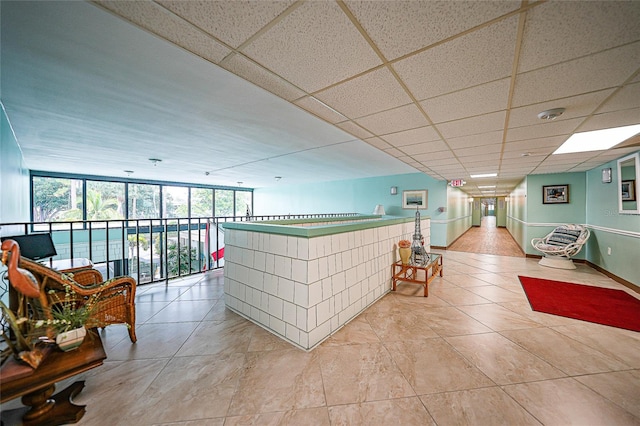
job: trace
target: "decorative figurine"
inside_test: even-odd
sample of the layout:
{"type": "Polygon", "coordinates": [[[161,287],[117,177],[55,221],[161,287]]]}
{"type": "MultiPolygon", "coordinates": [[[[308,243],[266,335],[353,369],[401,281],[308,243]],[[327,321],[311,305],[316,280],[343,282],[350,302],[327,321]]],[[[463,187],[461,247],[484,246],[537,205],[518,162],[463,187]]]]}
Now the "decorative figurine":
{"type": "Polygon", "coordinates": [[[420,217],[420,213],[417,208],[415,218],[415,228],[414,232],[413,239],[411,246],[412,253],[411,254],[411,264],[415,266],[424,266],[428,263],[429,259],[429,255],[426,251],[424,247],[424,239],[421,233],[420,217]]]}

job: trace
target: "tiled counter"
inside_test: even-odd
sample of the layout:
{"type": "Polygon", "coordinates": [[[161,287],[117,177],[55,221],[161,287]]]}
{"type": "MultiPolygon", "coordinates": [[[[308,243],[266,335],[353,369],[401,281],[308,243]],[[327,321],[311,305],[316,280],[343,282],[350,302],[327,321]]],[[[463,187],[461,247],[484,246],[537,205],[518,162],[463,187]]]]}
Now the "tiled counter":
{"type": "MultiPolygon", "coordinates": [[[[305,220],[225,223],[225,302],[227,307],[304,350],[312,349],[388,292],[391,287],[391,265],[398,259],[396,245],[401,238],[412,240],[415,218],[405,218],[370,216],[359,216],[319,222],[305,220]]],[[[430,247],[430,218],[421,218],[421,228],[427,251],[430,247]]]]}

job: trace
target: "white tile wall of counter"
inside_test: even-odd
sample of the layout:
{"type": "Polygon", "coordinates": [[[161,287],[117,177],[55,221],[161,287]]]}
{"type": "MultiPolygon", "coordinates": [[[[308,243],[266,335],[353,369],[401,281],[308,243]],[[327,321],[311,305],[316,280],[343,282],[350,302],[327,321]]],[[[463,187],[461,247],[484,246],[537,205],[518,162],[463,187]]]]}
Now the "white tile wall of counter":
{"type": "MultiPolygon", "coordinates": [[[[228,307],[282,338],[305,350],[310,350],[391,290],[391,264],[398,259],[395,247],[400,239],[412,239],[414,222],[392,225],[312,238],[306,238],[232,229],[225,229],[225,302],[228,307]]],[[[428,251],[430,246],[430,219],[422,219],[421,228],[428,251]]]]}

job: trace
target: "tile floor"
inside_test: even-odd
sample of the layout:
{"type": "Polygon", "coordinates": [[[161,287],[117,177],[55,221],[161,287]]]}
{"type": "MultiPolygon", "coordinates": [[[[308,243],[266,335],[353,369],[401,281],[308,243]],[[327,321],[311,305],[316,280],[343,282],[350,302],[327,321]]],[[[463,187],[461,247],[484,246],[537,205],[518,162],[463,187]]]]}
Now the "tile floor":
{"type": "Polygon", "coordinates": [[[532,259],[448,251],[444,253],[444,277],[433,281],[428,299],[421,297],[422,287],[406,284],[383,298],[309,354],[293,347],[224,308],[222,271],[139,288],[137,299],[137,344],[130,344],[124,327],[114,325],[101,332],[108,357],[104,365],[59,385],[58,389],[81,377],[87,385],[75,401],[88,407],[80,425],[344,425],[540,425],[640,425],[640,333],[539,313],[531,311],[516,275],[551,278],[631,291],[583,264],[574,271],[562,271],[541,267],[532,259]]]}

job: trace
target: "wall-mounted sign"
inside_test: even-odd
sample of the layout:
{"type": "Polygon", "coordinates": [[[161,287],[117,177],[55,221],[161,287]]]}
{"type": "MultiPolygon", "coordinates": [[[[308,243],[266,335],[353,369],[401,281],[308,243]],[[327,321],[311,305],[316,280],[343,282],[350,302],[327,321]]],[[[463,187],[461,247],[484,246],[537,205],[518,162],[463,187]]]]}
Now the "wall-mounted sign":
{"type": "Polygon", "coordinates": [[[460,179],[455,179],[457,180],[451,180],[450,182],[450,186],[455,187],[461,187],[466,183],[464,180],[460,179]]]}

